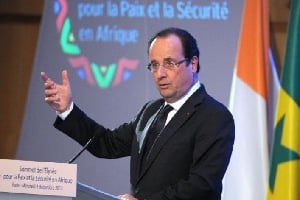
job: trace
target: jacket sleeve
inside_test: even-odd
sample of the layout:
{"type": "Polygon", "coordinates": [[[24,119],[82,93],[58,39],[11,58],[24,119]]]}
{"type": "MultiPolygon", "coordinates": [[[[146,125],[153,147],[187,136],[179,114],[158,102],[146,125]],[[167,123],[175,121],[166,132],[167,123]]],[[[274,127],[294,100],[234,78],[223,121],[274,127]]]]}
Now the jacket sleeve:
{"type": "Polygon", "coordinates": [[[83,111],[79,109],[77,105],[74,105],[74,108],[65,120],[60,119],[62,118],[57,117],[54,123],[54,127],[61,131],[82,145],[86,144],[86,142],[96,134],[96,137],[87,149],[89,152],[98,157],[105,158],[117,158],[126,156],[130,156],[131,150],[132,140],[135,133],[136,119],[135,119],[128,123],[125,123],[113,130],[108,129],[99,124],[87,116],[83,111]]]}

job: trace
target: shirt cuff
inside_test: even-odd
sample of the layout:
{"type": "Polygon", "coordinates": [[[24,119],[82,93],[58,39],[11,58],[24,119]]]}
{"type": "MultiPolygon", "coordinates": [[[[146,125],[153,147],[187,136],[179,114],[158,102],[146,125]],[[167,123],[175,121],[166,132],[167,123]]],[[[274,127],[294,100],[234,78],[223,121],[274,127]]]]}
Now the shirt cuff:
{"type": "Polygon", "coordinates": [[[68,109],[65,111],[61,113],[60,114],[57,110],[56,113],[62,120],[65,120],[70,113],[73,109],[73,101],[72,101],[70,106],[69,109],[68,109]]]}

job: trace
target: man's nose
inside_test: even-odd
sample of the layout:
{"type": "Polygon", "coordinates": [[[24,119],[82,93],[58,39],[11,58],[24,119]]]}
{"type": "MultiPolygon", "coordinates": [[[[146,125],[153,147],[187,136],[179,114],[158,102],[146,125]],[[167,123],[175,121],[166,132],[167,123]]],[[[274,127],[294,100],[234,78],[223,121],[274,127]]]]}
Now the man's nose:
{"type": "Polygon", "coordinates": [[[167,71],[168,70],[164,67],[162,66],[164,65],[160,65],[157,70],[157,73],[158,77],[162,77],[166,75],[167,71]]]}

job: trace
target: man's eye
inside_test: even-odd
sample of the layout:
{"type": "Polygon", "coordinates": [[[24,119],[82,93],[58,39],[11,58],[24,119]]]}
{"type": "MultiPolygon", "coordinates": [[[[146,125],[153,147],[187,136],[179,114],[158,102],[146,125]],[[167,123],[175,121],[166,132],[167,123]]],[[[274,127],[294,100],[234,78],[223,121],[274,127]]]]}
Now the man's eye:
{"type": "Polygon", "coordinates": [[[165,66],[172,67],[174,66],[174,63],[171,61],[166,61],[165,64],[165,66]]]}
{"type": "Polygon", "coordinates": [[[159,63],[152,63],[151,65],[156,68],[159,66],[159,63]]]}

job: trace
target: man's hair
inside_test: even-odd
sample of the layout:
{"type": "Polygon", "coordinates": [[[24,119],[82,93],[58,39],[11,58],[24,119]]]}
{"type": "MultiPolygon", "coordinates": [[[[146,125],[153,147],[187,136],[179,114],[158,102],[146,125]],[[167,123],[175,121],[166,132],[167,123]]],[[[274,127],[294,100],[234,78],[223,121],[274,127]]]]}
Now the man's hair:
{"type": "MultiPolygon", "coordinates": [[[[180,40],[182,45],[184,57],[189,59],[191,60],[193,56],[196,56],[198,59],[200,53],[198,48],[196,39],[187,31],[179,28],[174,27],[170,27],[162,30],[154,35],[155,36],[151,38],[148,43],[148,53],[149,55],[149,50],[152,43],[156,38],[160,38],[167,37],[170,35],[174,35],[178,37],[180,40]]],[[[198,73],[200,69],[200,65],[198,61],[197,72],[198,73]]]]}

